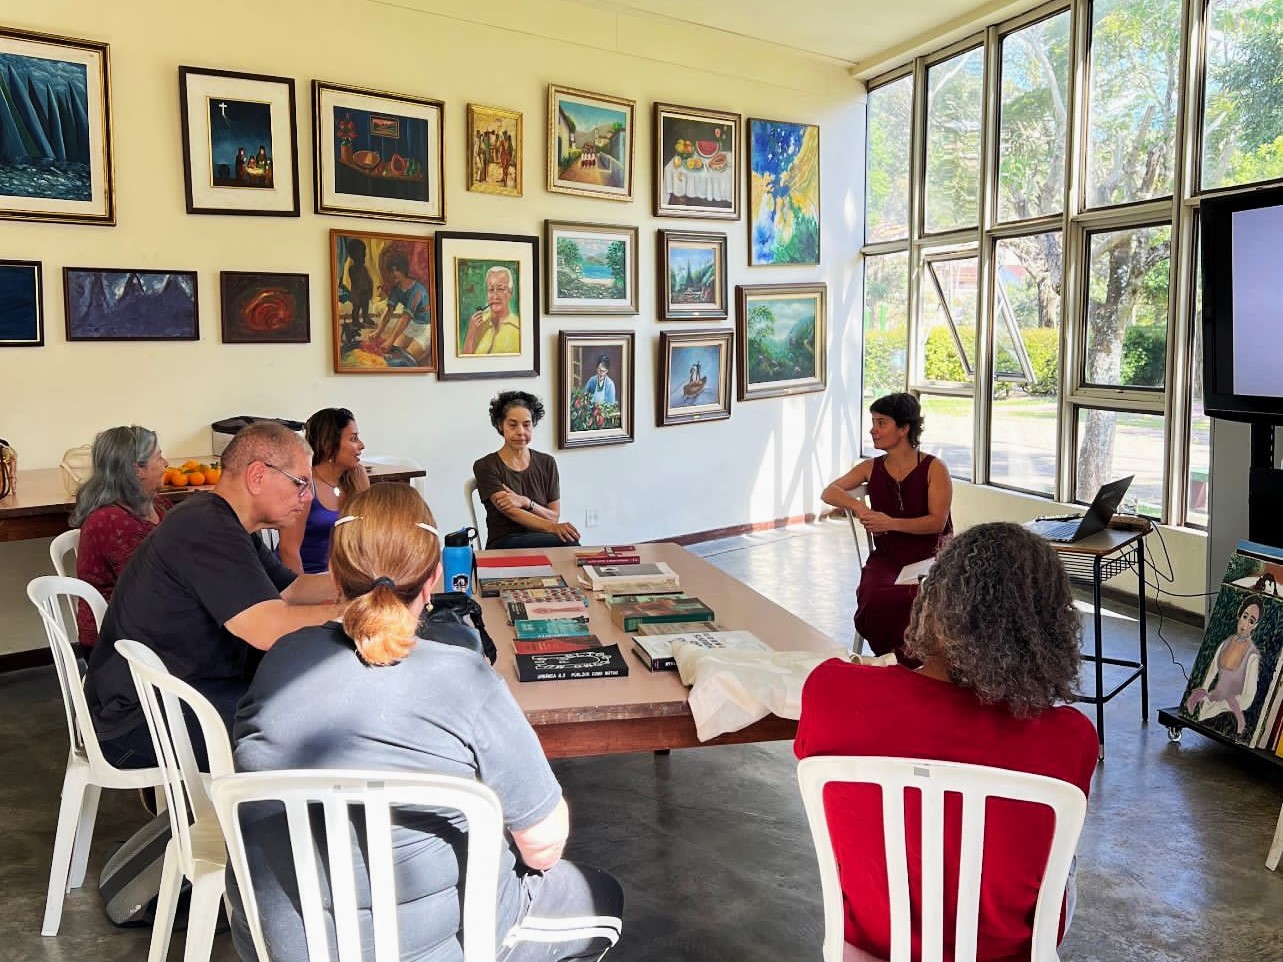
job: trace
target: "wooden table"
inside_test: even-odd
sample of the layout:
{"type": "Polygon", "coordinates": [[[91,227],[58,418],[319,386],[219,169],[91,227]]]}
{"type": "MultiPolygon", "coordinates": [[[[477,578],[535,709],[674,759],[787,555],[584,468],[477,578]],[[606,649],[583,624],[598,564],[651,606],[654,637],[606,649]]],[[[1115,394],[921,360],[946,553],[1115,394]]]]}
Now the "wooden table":
{"type": "MultiPolygon", "coordinates": [[[[15,493],[0,500],[0,542],[52,537],[68,530],[68,516],[74,504],[74,496],[68,495],[60,468],[19,470],[15,493]]],[[[426,475],[424,469],[371,465],[369,469],[371,482],[406,482],[426,475]]],[[[177,502],[197,490],[213,490],[209,485],[201,488],[165,490],[164,495],[177,502]]],[[[180,464],[188,459],[176,459],[173,463],[180,464]]],[[[212,460],[209,456],[193,460],[212,460]]]]}
{"type": "MultiPolygon", "coordinates": [[[[506,680],[550,757],[569,757],[786,739],[795,737],[797,721],[771,715],[750,726],[706,742],[698,741],[685,689],[676,671],[650,672],[632,652],[631,635],[614,626],[604,602],[592,598],[588,611],[591,630],[606,644],[618,643],[631,672],[627,678],[530,682],[517,681],[512,644],[514,635],[498,598],[480,598],[486,626],[499,651],[495,668],[506,680]]],[[[674,543],[639,544],[642,562],[663,561],[679,574],[683,591],[708,603],[722,627],[748,629],[777,650],[830,651],[841,655],[845,649],[795,615],[772,602],[703,559],[674,543]]],[[[500,550],[486,555],[545,553],[571,586],[578,584],[572,548],[500,550]]]]}

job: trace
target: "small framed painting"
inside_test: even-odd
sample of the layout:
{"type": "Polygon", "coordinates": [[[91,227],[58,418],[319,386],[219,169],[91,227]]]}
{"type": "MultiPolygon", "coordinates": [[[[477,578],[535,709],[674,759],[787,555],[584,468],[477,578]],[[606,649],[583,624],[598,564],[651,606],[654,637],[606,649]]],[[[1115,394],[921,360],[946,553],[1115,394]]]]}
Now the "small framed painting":
{"type": "Polygon", "coordinates": [[[658,243],[657,260],[659,314],[661,320],[716,320],[729,318],[726,261],[727,237],[723,233],[670,231],[657,231],[658,243]]]}
{"type": "Polygon", "coordinates": [[[551,191],[625,201],[631,200],[633,179],[633,151],[635,101],[551,84],[549,89],[547,143],[548,163],[547,189],[551,191]]]}
{"type": "Polygon", "coordinates": [[[304,273],[277,273],[224,271],[220,275],[222,343],[310,343],[309,275],[304,273]]]}
{"type": "Polygon", "coordinates": [[[437,374],[441,380],[484,378],[534,377],[539,373],[539,238],[535,236],[437,231],[436,236],[436,262],[439,281],[438,312],[440,319],[437,374]]]}
{"type": "Polygon", "coordinates": [[[316,213],[438,223],[445,222],[443,149],[444,105],[438,100],[330,84],[317,80],[313,82],[316,213]]]}
{"type": "Polygon", "coordinates": [[[638,228],[629,226],[579,223],[546,220],[545,225],[547,314],[638,314],[638,228]]]}
{"type": "Polygon", "coordinates": [[[433,243],[432,237],[342,230],[329,231],[334,372],[342,374],[395,373],[431,373],[434,369],[436,326],[434,322],[435,297],[433,243]]]}
{"type": "Polygon", "coordinates": [[[0,260],[0,347],[42,346],[44,342],[42,267],[39,261],[0,260]]]}
{"type": "Polygon", "coordinates": [[[820,264],[820,162],[818,125],[749,118],[748,122],[749,148],[749,266],[820,264]]]}
{"type": "Polygon", "coordinates": [[[634,438],[634,333],[568,332],[559,332],[559,375],[558,379],[561,413],[558,428],[559,447],[566,448],[632,442],[634,438]]]}
{"type": "Polygon", "coordinates": [[[654,107],[654,216],[697,218],[739,219],[739,192],[738,163],[741,154],[740,139],[741,118],[739,114],[656,103],[654,107]]]}
{"type": "Polygon", "coordinates": [[[781,284],[777,285],[744,285],[736,287],[737,303],[736,333],[737,341],[738,397],[740,401],[823,391],[827,383],[826,347],[827,341],[826,284],[781,284]]]}
{"type": "Polygon", "coordinates": [[[196,271],[164,271],[68,267],[63,270],[67,341],[120,340],[199,340],[196,271]]]}
{"type": "Polygon", "coordinates": [[[730,388],[732,376],[732,331],[705,330],[676,333],[661,332],[656,421],[657,427],[729,418],[731,405],[730,388]]]}
{"type": "Polygon", "coordinates": [[[103,43],[0,28],[0,91],[6,91],[0,99],[5,106],[0,155],[0,218],[107,225],[115,224],[109,86],[109,45],[103,43]]]}
{"type": "Polygon", "coordinates": [[[296,105],[294,81],[290,78],[179,66],[180,102],[187,212],[191,214],[223,214],[299,217],[296,105]]]}
{"type": "Polygon", "coordinates": [[[467,190],[516,197],[523,194],[523,116],[521,112],[504,108],[471,104],[467,105],[467,135],[465,143],[468,163],[467,190]]]}

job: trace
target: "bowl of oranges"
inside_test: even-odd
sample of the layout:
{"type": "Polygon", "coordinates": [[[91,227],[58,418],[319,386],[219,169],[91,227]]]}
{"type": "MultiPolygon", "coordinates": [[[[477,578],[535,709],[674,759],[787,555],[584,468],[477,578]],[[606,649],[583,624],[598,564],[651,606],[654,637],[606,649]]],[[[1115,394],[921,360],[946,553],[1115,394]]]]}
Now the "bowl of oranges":
{"type": "Polygon", "coordinates": [[[222,469],[218,462],[205,463],[189,460],[180,465],[167,468],[163,476],[163,487],[181,489],[181,488],[211,486],[217,483],[221,475],[222,469]]]}

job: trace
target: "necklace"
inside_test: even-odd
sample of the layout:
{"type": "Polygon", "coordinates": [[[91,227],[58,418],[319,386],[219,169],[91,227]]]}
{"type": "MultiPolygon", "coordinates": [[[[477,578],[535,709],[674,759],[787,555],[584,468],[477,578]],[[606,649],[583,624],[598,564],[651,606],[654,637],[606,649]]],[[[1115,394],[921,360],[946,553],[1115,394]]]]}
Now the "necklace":
{"type": "Polygon", "coordinates": [[[320,476],[318,472],[314,470],[313,475],[314,480],[317,479],[321,480],[324,485],[330,488],[335,498],[339,498],[341,495],[341,488],[337,483],[333,484],[320,476]]]}

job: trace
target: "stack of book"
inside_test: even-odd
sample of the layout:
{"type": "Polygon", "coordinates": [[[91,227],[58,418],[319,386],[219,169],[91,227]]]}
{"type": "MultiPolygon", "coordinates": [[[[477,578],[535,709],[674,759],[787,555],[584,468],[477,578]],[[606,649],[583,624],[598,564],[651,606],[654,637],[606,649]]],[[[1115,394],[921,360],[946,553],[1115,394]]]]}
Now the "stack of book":
{"type": "Polygon", "coordinates": [[[677,594],[655,596],[646,600],[616,603],[609,605],[612,622],[625,631],[631,632],[636,631],[643,625],[673,623],[711,622],[715,616],[712,610],[697,597],[677,594]]]}
{"type": "Polygon", "coordinates": [[[574,555],[576,565],[580,567],[588,565],[630,565],[639,564],[641,560],[640,555],[635,545],[616,545],[588,548],[575,551],[574,555]]]}
{"type": "Polygon", "coordinates": [[[558,575],[545,554],[526,555],[478,555],[476,559],[478,588],[482,597],[496,597],[504,590],[525,589],[523,590],[562,588],[567,587],[565,579],[558,575]]]}
{"type": "Polygon", "coordinates": [[[768,651],[772,649],[750,632],[742,630],[707,632],[690,632],[678,634],[650,635],[637,635],[633,637],[633,651],[650,671],[676,670],[676,662],[673,652],[673,644],[681,642],[707,649],[731,649],[745,651],[768,651]]]}
{"type": "Polygon", "coordinates": [[[661,562],[621,565],[586,565],[580,570],[579,583],[593,592],[612,595],[634,593],[680,593],[679,576],[666,564],[661,562]]]}

